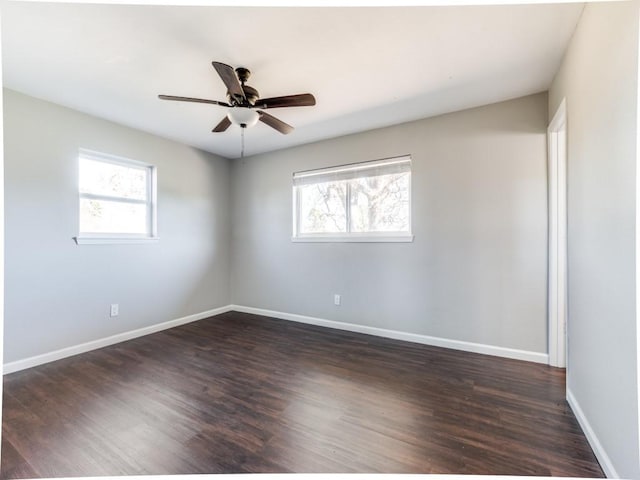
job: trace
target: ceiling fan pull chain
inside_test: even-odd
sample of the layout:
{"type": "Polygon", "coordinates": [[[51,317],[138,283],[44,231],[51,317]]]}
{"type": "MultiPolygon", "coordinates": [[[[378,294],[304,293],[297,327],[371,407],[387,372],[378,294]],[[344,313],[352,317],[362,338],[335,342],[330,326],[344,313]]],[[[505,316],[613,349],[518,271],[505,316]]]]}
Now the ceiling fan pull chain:
{"type": "Polygon", "coordinates": [[[245,140],[244,136],[245,134],[245,128],[241,126],[241,158],[244,158],[245,140]]]}

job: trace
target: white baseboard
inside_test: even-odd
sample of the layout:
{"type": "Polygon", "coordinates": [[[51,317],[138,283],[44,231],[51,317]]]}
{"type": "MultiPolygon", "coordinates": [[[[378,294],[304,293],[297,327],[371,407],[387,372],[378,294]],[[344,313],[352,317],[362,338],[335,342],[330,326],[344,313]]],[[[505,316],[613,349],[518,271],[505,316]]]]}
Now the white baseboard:
{"type": "Polygon", "coordinates": [[[3,374],[8,374],[43,364],[104,347],[139,337],[185,324],[231,311],[230,305],[221,307],[161,323],[121,333],[43,354],[7,363],[3,367],[3,374]]]}
{"type": "Polygon", "coordinates": [[[592,428],[588,420],[575,397],[567,386],[566,396],[567,401],[580,425],[597,459],[607,478],[620,478],[613,465],[610,458],[606,452],[592,428]]]}
{"type": "Polygon", "coordinates": [[[236,305],[230,305],[230,310],[247,313],[266,316],[308,324],[360,333],[423,344],[471,352],[539,363],[548,364],[548,354],[488,345],[436,337],[355,324],[275,311],[252,307],[236,305]]]}
{"type": "Polygon", "coordinates": [[[548,363],[548,354],[448,339],[373,327],[269,310],[259,308],[236,305],[229,305],[218,308],[130,331],[95,340],[28,358],[7,363],[3,367],[3,374],[8,374],[36,366],[139,337],[231,311],[235,311],[265,316],[335,329],[343,330],[440,347],[546,364],[548,363]]]}

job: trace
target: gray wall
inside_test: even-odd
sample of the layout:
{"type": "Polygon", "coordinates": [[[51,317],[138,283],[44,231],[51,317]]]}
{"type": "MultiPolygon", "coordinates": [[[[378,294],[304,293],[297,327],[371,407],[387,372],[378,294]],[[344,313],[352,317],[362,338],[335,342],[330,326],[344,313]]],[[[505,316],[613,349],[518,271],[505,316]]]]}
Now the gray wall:
{"type": "Polygon", "coordinates": [[[185,146],[4,89],[4,102],[6,262],[5,345],[5,362],[10,362],[118,333],[178,318],[229,304],[229,161],[185,146]],[[78,232],[77,155],[80,147],[136,159],[156,165],[158,178],[158,221],[159,243],[146,245],[76,245],[72,239],[78,232]],[[109,318],[110,303],[120,303],[120,316],[109,318]]]}
{"type": "Polygon", "coordinates": [[[232,301],[236,304],[414,333],[542,353],[547,353],[546,298],[546,234],[547,230],[546,155],[547,95],[543,93],[511,101],[234,161],[232,165],[232,301]],[[292,243],[292,173],[301,170],[408,154],[413,156],[412,187],[413,243],[364,244],[360,243],[292,243]],[[342,294],[342,306],[333,306],[333,293],[342,294]]]}
{"type": "Polygon", "coordinates": [[[624,478],[640,478],[638,451],[638,404],[635,284],[636,168],[638,72],[638,2],[614,2],[605,4],[587,4],[562,65],[550,89],[550,117],[554,114],[563,97],[566,97],[568,120],[568,274],[569,297],[568,344],[568,388],[574,396],[618,474],[624,478]]]}

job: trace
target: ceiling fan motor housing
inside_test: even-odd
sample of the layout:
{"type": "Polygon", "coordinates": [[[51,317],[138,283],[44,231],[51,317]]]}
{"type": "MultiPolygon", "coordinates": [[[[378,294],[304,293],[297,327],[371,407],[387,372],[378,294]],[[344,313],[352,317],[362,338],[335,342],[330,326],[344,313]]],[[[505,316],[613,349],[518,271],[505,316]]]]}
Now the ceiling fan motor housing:
{"type": "Polygon", "coordinates": [[[245,96],[244,100],[240,95],[234,95],[227,91],[227,97],[232,105],[246,106],[250,105],[253,106],[259,97],[259,93],[256,89],[245,84],[251,74],[250,70],[244,67],[237,67],[235,71],[245,96]]]}
{"type": "Polygon", "coordinates": [[[259,97],[259,92],[254,88],[250,86],[246,85],[241,86],[245,94],[246,102],[244,102],[242,98],[238,96],[232,96],[228,91],[227,96],[230,103],[235,105],[242,106],[247,106],[247,104],[253,106],[259,97]]]}

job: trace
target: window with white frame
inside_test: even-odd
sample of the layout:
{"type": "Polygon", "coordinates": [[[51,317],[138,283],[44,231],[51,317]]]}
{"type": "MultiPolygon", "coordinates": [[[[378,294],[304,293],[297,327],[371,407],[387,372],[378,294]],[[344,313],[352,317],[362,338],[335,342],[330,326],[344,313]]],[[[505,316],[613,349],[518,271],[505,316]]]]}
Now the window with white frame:
{"type": "Polygon", "coordinates": [[[293,234],[293,241],[411,241],[411,156],[402,156],[393,158],[294,173],[293,178],[294,225],[293,234]]]}
{"type": "Polygon", "coordinates": [[[155,167],[141,162],[85,150],[81,150],[79,156],[79,235],[76,240],[80,243],[95,243],[96,239],[108,241],[137,241],[154,240],[156,236],[155,167]]]}

